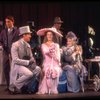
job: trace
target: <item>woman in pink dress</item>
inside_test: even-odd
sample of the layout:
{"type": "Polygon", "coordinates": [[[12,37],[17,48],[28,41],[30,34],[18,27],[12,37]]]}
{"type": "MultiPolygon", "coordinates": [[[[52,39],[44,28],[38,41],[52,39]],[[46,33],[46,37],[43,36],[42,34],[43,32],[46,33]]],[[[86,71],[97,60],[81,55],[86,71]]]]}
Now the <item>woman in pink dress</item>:
{"type": "Polygon", "coordinates": [[[43,61],[43,68],[42,70],[44,74],[43,78],[39,86],[38,94],[57,94],[58,92],[57,88],[59,80],[59,77],[62,71],[60,65],[60,51],[59,44],[56,43],[56,40],[55,35],[61,36],[61,34],[55,31],[54,28],[44,28],[46,29],[42,29],[37,32],[38,35],[45,35],[43,44],[41,46],[42,53],[44,58],[43,61]]]}

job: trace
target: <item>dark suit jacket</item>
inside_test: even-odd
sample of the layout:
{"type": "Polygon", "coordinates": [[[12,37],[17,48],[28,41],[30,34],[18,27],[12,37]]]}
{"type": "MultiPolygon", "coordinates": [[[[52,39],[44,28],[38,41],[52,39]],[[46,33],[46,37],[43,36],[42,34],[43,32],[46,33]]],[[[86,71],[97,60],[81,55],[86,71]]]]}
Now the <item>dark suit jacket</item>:
{"type": "Polygon", "coordinates": [[[14,27],[11,33],[10,34],[10,41],[8,41],[8,29],[6,27],[5,29],[1,31],[0,36],[0,44],[2,45],[5,52],[10,53],[12,43],[18,40],[19,38],[19,29],[18,31],[17,27],[14,27]],[[9,42],[9,43],[8,44],[8,42],[9,42]]]}

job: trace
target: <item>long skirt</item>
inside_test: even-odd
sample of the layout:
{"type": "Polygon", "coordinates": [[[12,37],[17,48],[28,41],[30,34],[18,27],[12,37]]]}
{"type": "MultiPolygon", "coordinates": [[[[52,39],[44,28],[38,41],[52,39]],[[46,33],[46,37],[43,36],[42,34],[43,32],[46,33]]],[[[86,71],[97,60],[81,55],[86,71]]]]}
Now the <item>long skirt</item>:
{"type": "Polygon", "coordinates": [[[65,65],[67,66],[64,66],[64,70],[66,71],[67,81],[67,91],[72,92],[79,92],[80,90],[81,85],[80,82],[79,75],[78,75],[73,67],[69,65],[65,65]]]}

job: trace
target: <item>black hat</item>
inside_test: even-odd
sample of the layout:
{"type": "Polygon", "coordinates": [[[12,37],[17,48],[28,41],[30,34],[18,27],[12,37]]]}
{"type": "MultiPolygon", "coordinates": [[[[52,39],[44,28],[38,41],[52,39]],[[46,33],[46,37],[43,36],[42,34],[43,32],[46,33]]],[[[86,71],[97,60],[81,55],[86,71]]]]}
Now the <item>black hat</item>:
{"type": "Polygon", "coordinates": [[[63,22],[60,17],[55,17],[54,22],[54,24],[59,23],[63,23],[63,22]]]}

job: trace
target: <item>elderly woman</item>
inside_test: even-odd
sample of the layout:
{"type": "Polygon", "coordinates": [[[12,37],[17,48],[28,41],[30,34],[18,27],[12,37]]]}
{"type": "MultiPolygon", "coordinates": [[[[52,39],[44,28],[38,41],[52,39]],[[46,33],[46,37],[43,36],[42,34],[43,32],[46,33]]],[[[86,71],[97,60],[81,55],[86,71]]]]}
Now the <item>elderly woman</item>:
{"type": "Polygon", "coordinates": [[[76,92],[80,91],[80,87],[82,86],[82,90],[84,93],[84,86],[83,77],[87,75],[87,72],[85,67],[82,63],[82,47],[77,44],[77,39],[76,35],[72,32],[68,32],[66,37],[67,41],[66,42],[66,46],[62,47],[62,63],[63,69],[66,73],[67,79],[67,90],[70,92],[76,92]]]}

